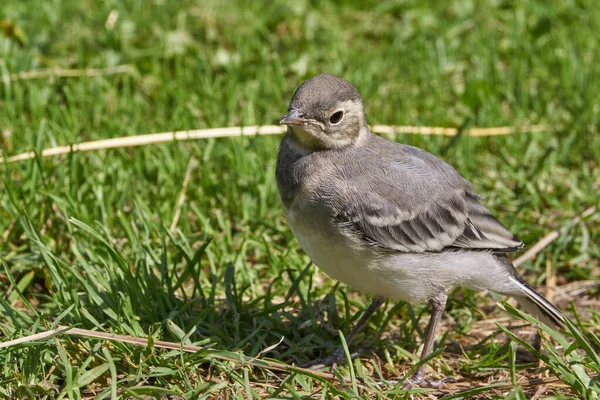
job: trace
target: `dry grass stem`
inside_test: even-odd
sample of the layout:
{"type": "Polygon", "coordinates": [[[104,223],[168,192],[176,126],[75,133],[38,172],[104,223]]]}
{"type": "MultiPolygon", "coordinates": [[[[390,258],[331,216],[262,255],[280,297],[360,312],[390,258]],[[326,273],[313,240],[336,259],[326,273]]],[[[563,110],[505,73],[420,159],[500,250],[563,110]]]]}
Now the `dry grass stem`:
{"type": "MultiPolygon", "coordinates": [[[[150,134],[121,137],[95,141],[84,142],[70,146],[64,146],[44,149],[41,153],[42,157],[54,156],[79,151],[83,152],[107,149],[133,147],[166,142],[223,137],[231,137],[260,135],[281,134],[284,129],[278,126],[249,126],[247,127],[234,127],[181,131],[150,134]]],[[[7,162],[7,163],[35,158],[35,152],[26,152],[4,159],[0,157],[0,163],[7,162]]]]}
{"type": "Polygon", "coordinates": [[[546,282],[545,295],[548,300],[552,302],[554,301],[554,297],[556,288],[557,279],[555,271],[552,267],[552,263],[550,259],[546,259],[546,282]]]}
{"type": "Polygon", "coordinates": [[[596,207],[592,206],[584,211],[582,214],[576,217],[560,229],[551,232],[546,235],[528,250],[519,257],[513,261],[514,266],[517,267],[530,260],[534,259],[542,250],[548,246],[564,232],[573,225],[579,223],[581,220],[590,216],[596,212],[596,207]]]}
{"type": "Polygon", "coordinates": [[[190,180],[192,171],[194,170],[197,165],[197,161],[192,157],[188,163],[186,170],[184,179],[181,190],[176,207],[176,210],[171,224],[169,228],[170,232],[174,232],[180,218],[182,208],[185,202],[185,197],[186,193],[190,180]]]}
{"type": "MultiPolygon", "coordinates": [[[[23,337],[13,340],[4,342],[0,342],[0,348],[6,348],[21,344],[28,343],[45,339],[62,334],[105,340],[116,341],[141,346],[148,346],[148,339],[124,335],[107,333],[77,328],[71,328],[63,326],[59,326],[58,328],[36,334],[23,337]]],[[[256,357],[249,360],[243,360],[244,356],[240,354],[240,358],[231,357],[221,354],[210,354],[213,358],[231,362],[243,365],[251,365],[257,367],[284,372],[300,372],[334,382],[340,381],[334,374],[316,371],[267,360],[260,360],[256,357]]],[[[152,345],[156,348],[175,350],[181,350],[190,353],[195,353],[202,350],[209,350],[204,347],[179,343],[155,340],[152,345]]],[[[261,354],[271,350],[279,344],[279,343],[262,351],[261,354]]],[[[350,382],[350,378],[343,378],[346,383],[350,382]]]]}
{"type": "MultiPolygon", "coordinates": [[[[284,128],[276,125],[267,125],[263,126],[231,127],[169,132],[121,137],[50,148],[42,150],[41,156],[46,157],[80,151],[92,151],[106,149],[132,147],[159,143],[212,138],[280,134],[284,133],[284,128]]],[[[375,133],[386,134],[411,134],[455,136],[459,130],[455,128],[406,126],[392,126],[376,125],[371,128],[375,133]]],[[[517,132],[535,132],[550,131],[552,127],[545,125],[532,125],[534,126],[520,127],[472,128],[467,133],[472,136],[490,136],[511,134],[517,132]]],[[[34,151],[4,158],[0,156],[0,163],[9,163],[31,159],[35,157],[34,151]]]]}
{"type": "MultiPolygon", "coordinates": [[[[412,134],[431,135],[454,136],[458,133],[459,128],[443,127],[411,126],[397,126],[375,125],[370,128],[375,132],[381,134],[412,134]]],[[[519,132],[524,133],[535,133],[540,132],[551,131],[555,128],[549,125],[530,125],[532,126],[510,127],[472,128],[468,128],[466,133],[471,136],[488,136],[507,135],[519,132]]]]}
{"type": "Polygon", "coordinates": [[[129,65],[119,65],[117,66],[104,68],[70,69],[64,69],[59,67],[22,72],[10,74],[10,80],[13,81],[38,79],[50,77],[70,78],[73,77],[94,77],[103,76],[133,72],[134,68],[129,65]]]}

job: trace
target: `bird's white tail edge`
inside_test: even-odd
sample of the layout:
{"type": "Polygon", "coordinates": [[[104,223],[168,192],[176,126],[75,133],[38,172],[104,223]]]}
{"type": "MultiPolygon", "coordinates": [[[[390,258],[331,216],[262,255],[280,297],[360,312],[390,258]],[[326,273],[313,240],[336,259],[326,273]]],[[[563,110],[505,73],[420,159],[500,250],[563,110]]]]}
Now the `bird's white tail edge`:
{"type": "Polygon", "coordinates": [[[559,310],[551,303],[522,280],[515,276],[510,277],[510,279],[520,290],[521,294],[513,296],[528,313],[531,314],[547,325],[557,327],[565,327],[565,318],[561,311],[559,310]]]}

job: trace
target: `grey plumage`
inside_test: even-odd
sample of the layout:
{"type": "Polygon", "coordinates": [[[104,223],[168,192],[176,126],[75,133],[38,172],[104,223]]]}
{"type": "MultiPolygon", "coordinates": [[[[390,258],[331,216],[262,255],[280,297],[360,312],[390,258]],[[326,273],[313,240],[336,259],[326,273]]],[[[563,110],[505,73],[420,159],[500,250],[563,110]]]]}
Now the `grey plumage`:
{"type": "Polygon", "coordinates": [[[522,242],[496,220],[479,202],[479,196],[473,192],[472,186],[447,164],[420,149],[387,141],[372,134],[367,145],[350,149],[341,158],[339,153],[330,158],[338,167],[339,174],[330,183],[329,201],[324,203],[341,226],[350,225],[366,240],[379,247],[392,250],[408,252],[442,251],[454,248],[477,250],[511,251],[522,247],[522,242]],[[371,160],[367,166],[356,160],[371,160]]]}
{"type": "Polygon", "coordinates": [[[480,290],[490,290],[516,297],[527,310],[546,322],[561,324],[563,317],[558,310],[521,280],[505,254],[523,248],[523,243],[491,215],[481,203],[471,184],[449,165],[424,150],[386,140],[371,133],[368,128],[361,97],[353,86],[343,79],[329,75],[319,75],[304,82],[295,92],[287,115],[281,122],[290,126],[280,145],[276,172],[280,195],[290,227],[305,250],[315,263],[332,277],[375,296],[416,302],[429,301],[433,306],[445,304],[446,291],[455,285],[480,290]]]}

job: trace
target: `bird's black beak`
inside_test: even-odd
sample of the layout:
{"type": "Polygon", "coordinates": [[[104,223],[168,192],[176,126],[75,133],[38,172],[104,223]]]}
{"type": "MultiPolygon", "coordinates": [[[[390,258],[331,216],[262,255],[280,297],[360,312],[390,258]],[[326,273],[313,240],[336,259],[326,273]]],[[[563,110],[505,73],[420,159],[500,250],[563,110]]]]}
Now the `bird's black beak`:
{"type": "Polygon", "coordinates": [[[281,119],[280,124],[287,125],[300,125],[306,122],[307,121],[304,116],[300,111],[296,109],[291,109],[288,114],[281,119]]]}

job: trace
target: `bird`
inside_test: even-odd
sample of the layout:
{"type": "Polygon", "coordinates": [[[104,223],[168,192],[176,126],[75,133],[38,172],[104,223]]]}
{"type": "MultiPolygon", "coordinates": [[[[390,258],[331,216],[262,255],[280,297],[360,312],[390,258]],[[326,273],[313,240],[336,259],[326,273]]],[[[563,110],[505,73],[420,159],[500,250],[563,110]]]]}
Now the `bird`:
{"type": "MultiPolygon", "coordinates": [[[[525,282],[517,272],[507,254],[523,249],[523,242],[497,220],[482,203],[472,184],[462,177],[453,167],[425,150],[386,139],[370,132],[362,99],[356,88],[343,78],[327,74],[319,74],[304,81],[294,92],[287,113],[279,123],[288,127],[280,143],[276,167],[276,179],[281,202],[290,229],[312,262],[330,277],[372,297],[372,301],[345,339],[350,342],[381,304],[388,300],[430,304],[431,313],[424,339],[421,360],[429,356],[445,309],[449,290],[456,287],[493,292],[514,297],[525,310],[546,324],[563,327],[566,319],[557,308],[525,282]]],[[[441,386],[445,381],[432,382],[426,379],[426,366],[424,362],[411,377],[406,377],[404,383],[411,387],[441,386]]],[[[308,364],[315,369],[344,362],[345,354],[341,346],[328,357],[308,364]]]]}

